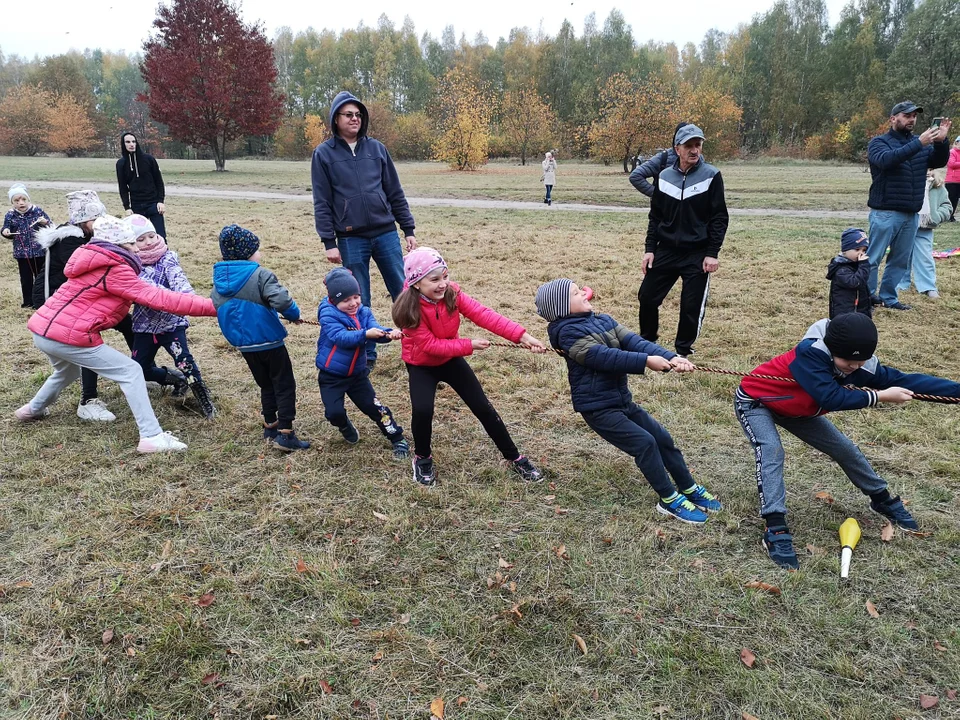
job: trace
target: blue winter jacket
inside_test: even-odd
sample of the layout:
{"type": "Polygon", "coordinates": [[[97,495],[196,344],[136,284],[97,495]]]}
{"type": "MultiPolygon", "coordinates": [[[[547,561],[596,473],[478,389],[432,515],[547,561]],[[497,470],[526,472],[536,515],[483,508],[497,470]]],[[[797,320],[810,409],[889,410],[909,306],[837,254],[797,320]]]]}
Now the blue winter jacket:
{"type": "MultiPolygon", "coordinates": [[[[356,316],[352,316],[340,310],[327,298],[320,302],[318,310],[318,319],[321,329],[317,345],[316,367],[339,377],[349,377],[362,373],[367,367],[365,332],[373,327],[389,332],[390,328],[379,325],[370,309],[361,305],[356,316]]],[[[381,343],[391,342],[389,338],[380,338],[375,341],[381,343]]]]}
{"type": "Polygon", "coordinates": [[[273,272],[252,261],[221,261],[214,265],[214,288],[211,295],[221,330],[227,341],[242,352],[254,352],[272,349],[283,345],[287,332],[278,317],[278,312],[289,321],[300,320],[300,310],[286,288],[281,285],[273,272]]]}
{"type": "Polygon", "coordinates": [[[872,178],[869,194],[868,206],[873,209],[911,213],[917,213],[922,208],[927,169],[945,167],[949,158],[949,141],[937,142],[925,147],[916,135],[896,131],[891,128],[887,133],[872,138],[868,145],[868,156],[872,178]]]}
{"type": "Polygon", "coordinates": [[[574,409],[579,412],[592,412],[607,409],[625,408],[633,402],[628,386],[627,374],[644,374],[648,355],[656,355],[671,360],[676,354],[629,331],[610,316],[591,312],[573,314],[551,322],[548,329],[551,345],[565,354],[574,409]]]}
{"type": "Polygon", "coordinates": [[[340,92],[333,101],[329,117],[332,137],[316,147],[312,158],[311,171],[316,230],[327,249],[335,247],[337,238],[350,237],[375,237],[395,229],[398,223],[405,236],[414,235],[415,223],[403,191],[393,162],[385,146],[377,140],[367,137],[368,116],[365,106],[349,92],[340,92]],[[337,134],[334,118],[341,107],[348,102],[356,104],[362,111],[361,126],[354,150],[337,134]]]}

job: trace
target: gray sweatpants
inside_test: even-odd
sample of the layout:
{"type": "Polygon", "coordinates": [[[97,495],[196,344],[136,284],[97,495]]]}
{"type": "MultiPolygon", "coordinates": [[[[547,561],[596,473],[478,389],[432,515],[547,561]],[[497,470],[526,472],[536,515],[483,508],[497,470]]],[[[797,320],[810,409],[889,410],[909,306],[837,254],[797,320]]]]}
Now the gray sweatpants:
{"type": "Polygon", "coordinates": [[[81,368],[89,368],[101,376],[117,382],[124,394],[137,423],[141,439],[158,435],[163,432],[150,403],[141,366],[129,357],[105,344],[94,347],[82,347],[65,344],[33,333],[34,345],[46,355],[55,370],[29,403],[30,411],[37,414],[55,402],[62,390],[79,378],[81,368]]]}
{"type": "Polygon", "coordinates": [[[786,496],[784,478],[784,452],[776,426],[780,426],[807,444],[824,453],[838,463],[851,482],[866,495],[872,495],[887,488],[887,483],[877,475],[867,459],[855,444],[825,417],[799,418],[782,417],[773,413],[757,400],[745,401],[738,396],[735,402],[736,415],[754,451],[756,470],[756,481],[760,497],[761,515],[777,512],[786,513],[786,496]]]}

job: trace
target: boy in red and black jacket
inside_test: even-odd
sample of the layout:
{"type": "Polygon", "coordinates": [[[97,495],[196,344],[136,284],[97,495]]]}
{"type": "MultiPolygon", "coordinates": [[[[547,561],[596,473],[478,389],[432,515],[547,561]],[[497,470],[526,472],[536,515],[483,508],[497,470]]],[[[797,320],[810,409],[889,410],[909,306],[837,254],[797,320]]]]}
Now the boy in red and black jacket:
{"type": "Polygon", "coordinates": [[[830,320],[821,320],[810,327],[803,339],[795,348],[755,368],[742,382],[736,393],[735,404],[736,415],[754,450],[756,461],[756,476],[761,506],[760,513],[766,521],[763,543],[773,561],[783,568],[796,569],[799,565],[786,520],[785,488],[783,472],[784,454],[777,426],[781,427],[837,462],[854,485],[870,498],[870,508],[904,530],[916,531],[920,528],[900,499],[889,494],[886,481],[879,477],[857,446],[823,416],[830,411],[862,409],[875,406],[880,402],[905,403],[916,393],[960,397],[960,383],[924,374],[905,374],[894,368],[882,365],[874,355],[878,340],[877,330],[872,320],[862,313],[847,313],[830,320]],[[763,379],[757,375],[766,375],[781,379],[763,379]]]}

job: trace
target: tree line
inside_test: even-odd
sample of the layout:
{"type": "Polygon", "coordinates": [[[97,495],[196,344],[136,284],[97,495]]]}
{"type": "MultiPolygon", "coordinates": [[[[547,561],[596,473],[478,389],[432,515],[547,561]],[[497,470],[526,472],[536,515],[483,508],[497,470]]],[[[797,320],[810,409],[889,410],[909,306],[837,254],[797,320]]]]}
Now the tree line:
{"type": "MultiPolygon", "coordinates": [[[[449,26],[438,37],[418,33],[409,17],[398,27],[384,15],[375,26],[341,31],[281,28],[269,43],[256,23],[243,24],[229,0],[175,1],[158,19],[141,55],[90,50],[31,60],[0,56],[0,151],[20,153],[116,154],[120,130],[131,129],[155,154],[177,157],[215,157],[220,169],[226,154],[305,158],[328,134],[326,114],[334,94],[346,88],[362,98],[371,112],[371,133],[384,141],[398,159],[442,159],[461,169],[473,169],[492,157],[528,158],[554,148],[569,157],[595,158],[630,169],[635,158],[669,144],[671,130],[679,120],[693,119],[705,129],[712,159],[757,152],[824,159],[862,160],[868,138],[883,128],[891,105],[905,97],[924,105],[927,117],[955,114],[960,104],[960,6],[953,0],[851,0],[831,28],[824,0],[781,0],[731,32],[710,31],[697,43],[640,42],[616,9],[600,25],[591,13],[578,36],[567,21],[553,37],[518,27],[493,44],[481,34],[469,39],[449,26]],[[236,33],[220,32],[215,37],[226,58],[232,42],[266,46],[258,61],[270,65],[268,72],[252,73],[250,61],[234,53],[231,70],[267,77],[269,100],[255,123],[236,87],[231,98],[228,71],[206,78],[205,95],[222,95],[223,112],[250,116],[214,141],[208,128],[190,131],[188,119],[199,114],[158,92],[178,70],[168,45],[184,35],[176,29],[178,7],[237,15],[236,33]]],[[[196,77],[214,60],[197,65],[196,77]]]]}

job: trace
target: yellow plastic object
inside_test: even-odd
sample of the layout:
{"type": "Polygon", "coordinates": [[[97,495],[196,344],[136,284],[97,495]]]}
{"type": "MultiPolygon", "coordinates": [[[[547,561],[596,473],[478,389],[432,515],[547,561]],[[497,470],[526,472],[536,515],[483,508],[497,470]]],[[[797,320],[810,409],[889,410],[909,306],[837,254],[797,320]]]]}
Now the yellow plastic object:
{"type": "Polygon", "coordinates": [[[853,551],[862,537],[861,529],[857,521],[853,518],[847,518],[842,524],[839,529],[839,535],[842,547],[841,554],[841,578],[847,578],[849,574],[849,570],[853,551]]]}

